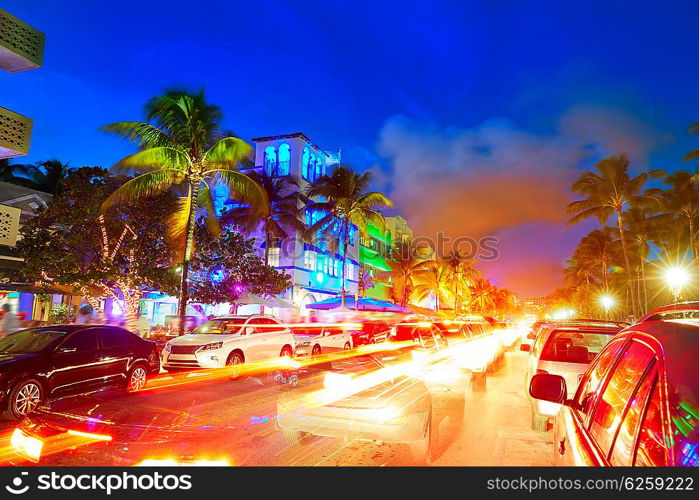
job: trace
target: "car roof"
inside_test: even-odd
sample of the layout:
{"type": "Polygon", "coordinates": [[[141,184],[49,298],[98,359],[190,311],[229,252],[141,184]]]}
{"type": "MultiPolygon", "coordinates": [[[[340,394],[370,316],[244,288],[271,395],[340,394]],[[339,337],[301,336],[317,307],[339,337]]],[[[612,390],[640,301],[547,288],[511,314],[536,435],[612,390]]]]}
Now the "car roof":
{"type": "Polygon", "coordinates": [[[661,320],[662,313],[671,311],[680,312],[699,312],[699,302],[694,301],[692,302],[687,302],[671,304],[657,308],[639,319],[636,323],[641,323],[649,321],[657,321],[661,320]]]}

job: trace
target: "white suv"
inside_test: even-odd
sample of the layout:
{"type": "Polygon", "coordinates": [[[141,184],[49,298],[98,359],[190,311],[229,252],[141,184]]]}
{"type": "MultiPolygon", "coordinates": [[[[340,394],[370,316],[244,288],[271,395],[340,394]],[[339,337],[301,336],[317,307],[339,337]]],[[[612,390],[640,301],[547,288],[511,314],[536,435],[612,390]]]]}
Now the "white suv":
{"type": "Polygon", "coordinates": [[[169,371],[197,368],[217,368],[285,356],[293,356],[295,352],[294,336],[290,329],[281,324],[279,320],[271,316],[263,315],[252,315],[248,316],[223,316],[208,321],[192,333],[171,340],[164,347],[162,354],[162,367],[169,371]]]}

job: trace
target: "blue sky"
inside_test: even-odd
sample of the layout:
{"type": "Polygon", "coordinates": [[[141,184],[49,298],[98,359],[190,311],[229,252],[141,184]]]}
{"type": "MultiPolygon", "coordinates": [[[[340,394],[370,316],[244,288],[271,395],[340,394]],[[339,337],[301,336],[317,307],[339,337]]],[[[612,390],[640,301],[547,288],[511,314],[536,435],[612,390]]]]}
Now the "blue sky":
{"type": "MultiPolygon", "coordinates": [[[[636,168],[685,168],[679,158],[699,140],[686,135],[687,125],[699,120],[696,27],[699,5],[696,1],[643,1],[528,2],[503,0],[480,1],[384,2],[305,1],[269,2],[125,0],[117,2],[4,0],[2,7],[48,35],[43,68],[18,74],[0,74],[0,105],[35,119],[31,154],[25,162],[57,157],[74,165],[108,165],[131,151],[130,146],[97,130],[104,123],[141,117],[145,100],[170,86],[206,87],[209,99],[223,107],[226,128],[245,138],[302,130],[325,149],[343,148],[345,159],[359,168],[375,170],[377,186],[394,194],[400,211],[413,220],[419,233],[495,234],[507,239],[503,248],[517,248],[517,241],[545,232],[546,247],[534,248],[532,257],[544,268],[557,269],[587,227],[564,229],[564,214],[555,215],[570,194],[558,187],[600,156],[627,149],[636,168]],[[547,196],[513,188],[510,195],[524,204],[511,203],[459,208],[459,200],[475,189],[475,178],[496,185],[503,177],[503,164],[518,171],[523,185],[550,186],[550,202],[538,211],[529,209],[547,196]],[[461,194],[450,202],[448,223],[441,211],[424,218],[424,204],[413,203],[417,185],[425,196],[437,197],[443,187],[430,181],[455,174],[461,194]],[[475,220],[493,220],[492,224],[475,224],[475,220]]],[[[516,275],[506,270],[516,266],[517,252],[510,250],[497,267],[489,266],[494,280],[528,294],[542,293],[554,282],[516,275]]]]}

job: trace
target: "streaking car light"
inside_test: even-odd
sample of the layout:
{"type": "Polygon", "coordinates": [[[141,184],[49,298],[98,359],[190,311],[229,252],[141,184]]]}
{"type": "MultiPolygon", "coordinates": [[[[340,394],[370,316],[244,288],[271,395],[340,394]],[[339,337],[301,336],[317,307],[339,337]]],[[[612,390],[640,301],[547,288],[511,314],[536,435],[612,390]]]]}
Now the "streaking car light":
{"type": "Polygon", "coordinates": [[[201,467],[212,466],[229,466],[231,465],[229,461],[224,459],[218,460],[198,459],[189,461],[185,460],[182,461],[174,459],[146,459],[134,465],[135,466],[155,467],[176,466],[197,466],[201,467]]]}
{"type": "Polygon", "coordinates": [[[111,441],[112,437],[108,435],[98,434],[93,433],[74,430],[67,430],[67,434],[74,436],[84,437],[85,438],[98,441],[111,441]]]}
{"type": "Polygon", "coordinates": [[[330,372],[325,375],[324,380],[324,388],[335,391],[340,391],[348,389],[351,383],[352,379],[350,375],[330,372]]]}
{"type": "Polygon", "coordinates": [[[430,357],[428,353],[423,351],[413,351],[412,354],[412,358],[416,363],[423,364],[428,362],[430,357]]]}
{"type": "Polygon", "coordinates": [[[36,461],[40,461],[43,446],[43,442],[39,439],[26,435],[21,429],[15,428],[11,437],[11,446],[22,455],[26,456],[32,460],[36,461]]]}
{"type": "Polygon", "coordinates": [[[400,424],[407,418],[402,411],[392,406],[387,406],[389,407],[365,410],[365,415],[378,423],[400,424]]]}

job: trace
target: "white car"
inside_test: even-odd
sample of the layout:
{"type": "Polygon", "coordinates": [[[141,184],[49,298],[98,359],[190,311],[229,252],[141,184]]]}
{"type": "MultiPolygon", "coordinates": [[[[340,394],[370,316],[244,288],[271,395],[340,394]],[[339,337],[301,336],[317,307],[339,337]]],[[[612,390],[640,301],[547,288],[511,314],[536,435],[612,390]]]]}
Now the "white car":
{"type": "Polygon", "coordinates": [[[295,352],[294,334],[275,317],[264,315],[251,315],[249,316],[223,316],[208,321],[192,333],[170,340],[164,347],[162,354],[162,365],[164,369],[170,371],[201,368],[217,368],[285,356],[292,357],[295,352]]]}
{"type": "Polygon", "coordinates": [[[349,350],[353,348],[353,342],[351,332],[339,327],[318,324],[305,326],[293,329],[297,356],[317,355],[344,350],[349,350]]]}
{"type": "MultiPolygon", "coordinates": [[[[538,374],[553,374],[562,376],[566,381],[567,397],[572,398],[576,391],[580,379],[590,363],[615,334],[621,330],[621,326],[613,323],[593,322],[583,322],[577,323],[567,322],[565,323],[551,323],[543,325],[529,354],[525,379],[525,392],[529,395],[529,386],[532,378],[538,374]]],[[[532,429],[539,431],[546,431],[550,419],[558,413],[560,404],[532,398],[532,429]]]]}

